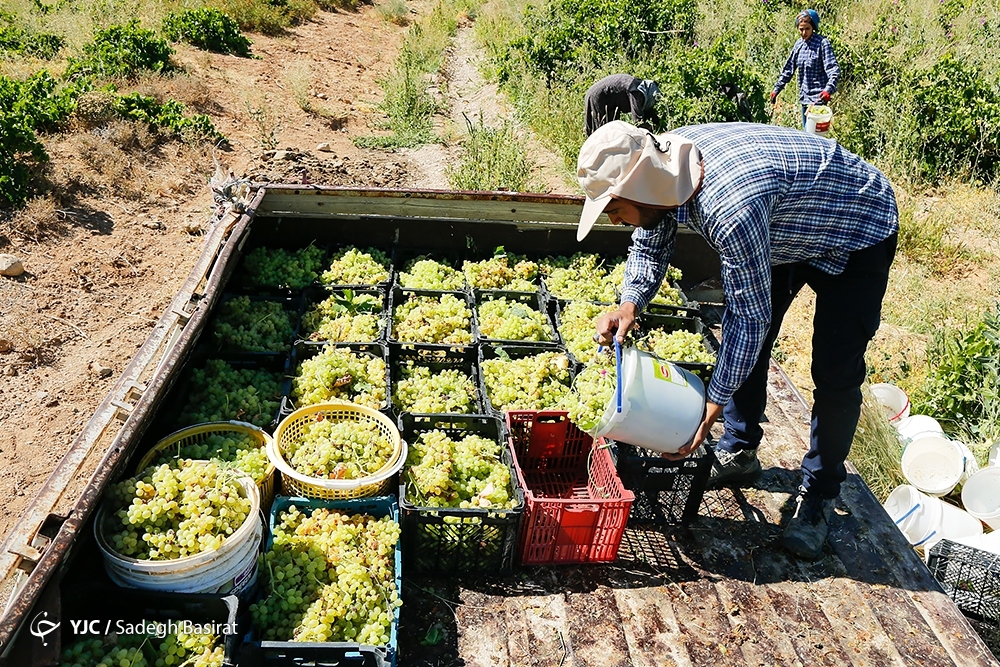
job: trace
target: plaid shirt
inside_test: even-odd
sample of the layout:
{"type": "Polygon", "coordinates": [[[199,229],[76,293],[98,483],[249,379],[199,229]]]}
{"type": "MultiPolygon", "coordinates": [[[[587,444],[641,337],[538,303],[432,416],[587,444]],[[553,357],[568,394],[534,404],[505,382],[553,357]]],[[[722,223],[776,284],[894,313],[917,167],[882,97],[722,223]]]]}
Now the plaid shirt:
{"type": "Polygon", "coordinates": [[[701,152],[704,166],[703,186],[688,204],[670,211],[654,229],[636,229],[632,237],[621,299],[644,309],[658,289],[673,253],[678,221],[700,233],[719,254],[726,305],[722,325],[722,347],[707,394],[710,401],[724,405],[749,374],[758,357],[771,321],[771,265],[804,262],[832,275],[842,273],[851,251],[872,246],[899,230],[895,195],[889,182],[881,172],[835,142],[788,128],[760,124],[721,123],[679,128],[673,132],[692,140],[701,152]]]}
{"type": "Polygon", "coordinates": [[[792,78],[794,70],[798,69],[799,102],[804,105],[818,102],[820,93],[824,90],[832,94],[836,91],[840,70],[829,39],[814,32],[808,40],[798,39],[793,46],[791,53],[773,89],[775,93],[780,93],[792,78]]]}

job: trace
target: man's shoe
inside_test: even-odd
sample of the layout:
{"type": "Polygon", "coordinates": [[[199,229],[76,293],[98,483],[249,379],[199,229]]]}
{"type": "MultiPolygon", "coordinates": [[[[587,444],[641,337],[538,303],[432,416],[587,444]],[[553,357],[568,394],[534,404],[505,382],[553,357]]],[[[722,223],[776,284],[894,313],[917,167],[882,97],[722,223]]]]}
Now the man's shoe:
{"type": "Polygon", "coordinates": [[[787,550],[804,559],[815,560],[821,556],[828,533],[828,527],[825,514],[826,501],[818,496],[809,494],[801,486],[796,501],[796,509],[784,531],[782,539],[782,544],[787,550]]]}
{"type": "Polygon", "coordinates": [[[721,450],[716,450],[715,455],[716,459],[711,470],[708,486],[712,488],[729,485],[742,486],[748,486],[755,482],[760,476],[762,472],[756,449],[748,449],[738,452],[729,452],[721,450]]]}

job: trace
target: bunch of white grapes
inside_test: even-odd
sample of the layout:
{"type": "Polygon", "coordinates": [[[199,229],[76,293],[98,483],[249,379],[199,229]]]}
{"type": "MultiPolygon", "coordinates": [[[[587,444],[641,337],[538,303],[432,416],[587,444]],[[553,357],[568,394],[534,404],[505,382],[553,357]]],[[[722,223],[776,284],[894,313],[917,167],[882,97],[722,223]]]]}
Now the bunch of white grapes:
{"type": "Polygon", "coordinates": [[[384,359],[364,352],[355,352],[351,349],[326,345],[319,354],[302,362],[292,380],[292,397],[299,406],[313,405],[333,399],[346,400],[375,409],[381,409],[386,401],[386,365],[384,359]]]}
{"type": "Polygon", "coordinates": [[[481,367],[488,397],[493,407],[499,411],[516,410],[540,410],[556,408],[565,395],[569,393],[570,381],[570,361],[564,352],[545,352],[516,359],[511,358],[499,348],[497,358],[484,360],[481,367]]]}
{"type": "Polygon", "coordinates": [[[112,506],[118,508],[105,526],[110,544],[118,554],[142,560],[171,560],[218,549],[244,522],[253,508],[242,487],[240,475],[213,462],[180,461],[178,466],[164,464],[149,467],[138,475],[113,485],[109,490],[112,506]]]}
{"type": "MultiPolygon", "coordinates": [[[[680,306],[684,305],[680,290],[671,286],[682,279],[682,271],[668,264],[664,279],[651,303],[680,306]]],[[[616,289],[620,289],[624,281],[626,262],[622,261],[615,265],[608,277],[609,284],[616,289]]]]}
{"type": "Polygon", "coordinates": [[[302,323],[304,331],[311,340],[335,342],[371,342],[379,339],[381,333],[385,315],[383,311],[381,300],[374,296],[365,294],[352,297],[351,306],[345,306],[344,296],[335,293],[323,301],[313,305],[303,316],[302,323]]]}
{"type": "Polygon", "coordinates": [[[716,360],[715,354],[707,349],[703,337],[699,334],[683,330],[675,331],[668,333],[661,329],[653,329],[637,342],[637,347],[667,361],[693,363],[714,364],[716,360]]]}
{"type": "Polygon", "coordinates": [[[596,332],[596,324],[599,317],[604,314],[615,310],[617,306],[613,305],[604,305],[586,301],[570,301],[559,310],[559,333],[568,351],[578,360],[583,363],[589,363],[598,352],[599,345],[593,339],[596,332]]]}
{"type": "Polygon", "coordinates": [[[411,295],[409,299],[395,308],[393,315],[393,335],[396,340],[403,342],[432,343],[471,344],[473,340],[472,327],[472,313],[465,300],[458,298],[451,294],[444,294],[439,297],[411,295]]]}
{"type": "Polygon", "coordinates": [[[406,463],[407,499],[419,507],[511,509],[517,502],[512,495],[510,469],[501,459],[502,447],[495,441],[472,433],[458,440],[452,439],[445,431],[431,430],[420,434],[409,450],[406,463]]]}
{"type": "Polygon", "coordinates": [[[257,426],[264,426],[271,423],[277,412],[281,395],[281,375],[260,369],[234,369],[224,360],[215,359],[206,361],[204,368],[194,370],[191,375],[186,402],[179,419],[183,425],[215,421],[237,420],[251,423],[257,426]]]}
{"type": "Polygon", "coordinates": [[[617,299],[616,286],[608,281],[608,271],[602,258],[598,254],[576,253],[567,261],[563,258],[547,259],[542,265],[545,276],[545,284],[550,293],[560,299],[597,301],[602,302],[613,302],[617,299]]]}
{"type": "Polygon", "coordinates": [[[241,272],[237,279],[240,284],[253,287],[264,287],[290,289],[301,289],[311,284],[317,277],[323,265],[324,251],[316,246],[310,245],[295,251],[290,251],[280,248],[270,249],[263,247],[256,248],[245,257],[241,272]]]}
{"type": "Polygon", "coordinates": [[[283,454],[285,459],[297,472],[310,477],[328,479],[357,479],[369,476],[377,472],[389,462],[394,451],[394,445],[373,420],[351,421],[337,421],[326,419],[308,423],[303,427],[301,436],[285,444],[283,454]]]}
{"type": "Polygon", "coordinates": [[[514,291],[535,291],[540,268],[537,263],[529,260],[522,256],[511,254],[499,254],[490,259],[477,262],[467,261],[463,262],[463,271],[469,284],[475,289],[496,289],[514,291]]]}
{"type": "Polygon", "coordinates": [[[425,257],[418,257],[407,264],[404,271],[399,274],[399,283],[401,287],[409,289],[453,290],[460,290],[464,288],[466,283],[464,273],[444,263],[425,257]]]}
{"type": "Polygon", "coordinates": [[[224,303],[213,325],[212,337],[224,349],[252,352],[286,352],[290,347],[290,340],[294,330],[291,315],[278,301],[252,301],[248,296],[238,296],[224,303]]]}
{"type": "Polygon", "coordinates": [[[60,667],[222,667],[224,663],[224,649],[219,638],[213,633],[192,633],[176,632],[160,637],[150,634],[114,634],[105,639],[87,639],[79,641],[68,647],[62,653],[60,667]]]}
{"type": "Polygon", "coordinates": [[[264,481],[270,465],[265,449],[258,440],[244,433],[228,432],[226,434],[214,433],[197,442],[190,442],[183,445],[179,443],[161,450],[152,465],[170,464],[177,465],[180,460],[211,460],[223,467],[233,467],[248,475],[258,484],[264,481]]]}
{"type": "Polygon", "coordinates": [[[398,412],[435,413],[456,413],[467,414],[475,411],[477,390],[474,379],[459,369],[451,368],[433,372],[429,367],[420,365],[408,360],[399,365],[401,379],[394,383],[393,394],[393,402],[398,412]]]}
{"type": "Polygon", "coordinates": [[[553,335],[552,330],[544,313],[521,302],[503,297],[484,300],[478,307],[478,323],[481,334],[484,338],[524,341],[552,341],[553,335]]]}
{"type": "Polygon", "coordinates": [[[614,358],[606,353],[594,357],[592,361],[575,377],[571,393],[566,396],[560,408],[567,410],[569,419],[585,432],[591,432],[605,413],[616,389],[616,368],[614,358]]]}
{"type": "Polygon", "coordinates": [[[301,512],[293,505],[278,515],[271,546],[262,559],[268,587],[266,597],[250,606],[254,626],[264,641],[347,642],[384,646],[389,643],[395,612],[401,603],[395,581],[395,551],[399,536],[399,525],[390,518],[377,519],[369,515],[350,515],[322,508],[301,512]]]}
{"type": "Polygon", "coordinates": [[[349,247],[334,253],[329,268],[320,275],[320,282],[326,286],[341,285],[373,285],[388,281],[390,276],[391,259],[382,252],[374,248],[360,249],[353,247],[349,247]]]}

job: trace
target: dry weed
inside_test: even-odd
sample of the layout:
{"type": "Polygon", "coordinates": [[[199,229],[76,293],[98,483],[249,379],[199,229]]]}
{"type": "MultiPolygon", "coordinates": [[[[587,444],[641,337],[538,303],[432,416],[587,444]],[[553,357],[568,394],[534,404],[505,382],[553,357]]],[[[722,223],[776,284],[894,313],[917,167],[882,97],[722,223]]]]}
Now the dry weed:
{"type": "Polygon", "coordinates": [[[7,213],[0,221],[0,245],[4,245],[9,241],[17,239],[25,239],[34,242],[60,234],[64,233],[66,229],[64,217],[60,212],[58,204],[52,195],[42,195],[29,200],[24,207],[19,210],[7,213]]]}

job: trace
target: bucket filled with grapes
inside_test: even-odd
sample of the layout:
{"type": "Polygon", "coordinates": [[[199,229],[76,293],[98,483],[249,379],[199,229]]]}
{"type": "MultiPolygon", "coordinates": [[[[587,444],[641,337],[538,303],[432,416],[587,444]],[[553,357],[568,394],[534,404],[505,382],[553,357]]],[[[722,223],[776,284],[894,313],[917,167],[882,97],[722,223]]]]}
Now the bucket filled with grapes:
{"type": "Polygon", "coordinates": [[[251,592],[257,577],[257,555],[263,534],[258,487],[252,479],[241,472],[212,461],[181,460],[177,462],[150,466],[136,475],[111,486],[94,522],[95,535],[109,576],[116,584],[134,588],[181,593],[230,593],[238,595],[251,592]]]}
{"type": "Polygon", "coordinates": [[[297,409],[282,420],[267,448],[268,457],[282,475],[282,484],[286,494],[312,498],[335,500],[369,497],[383,493],[406,460],[406,443],[402,441],[398,430],[389,418],[376,410],[349,402],[325,402],[297,409]]]}

